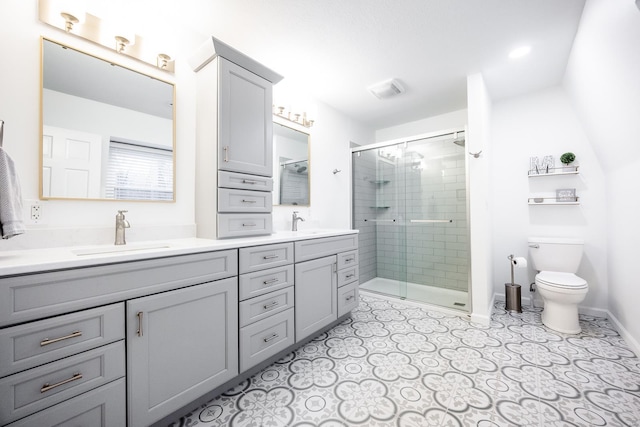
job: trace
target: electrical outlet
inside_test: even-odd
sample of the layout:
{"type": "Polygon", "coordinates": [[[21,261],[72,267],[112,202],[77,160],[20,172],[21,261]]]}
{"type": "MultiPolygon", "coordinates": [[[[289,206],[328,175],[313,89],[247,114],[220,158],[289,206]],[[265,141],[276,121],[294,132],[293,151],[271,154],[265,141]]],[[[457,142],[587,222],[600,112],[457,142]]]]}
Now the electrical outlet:
{"type": "Polygon", "coordinates": [[[37,204],[33,204],[35,205],[31,205],[31,213],[30,211],[31,219],[32,221],[37,224],[41,220],[42,212],[42,207],[37,204]]]}
{"type": "Polygon", "coordinates": [[[23,217],[25,224],[30,225],[45,225],[44,206],[39,200],[35,199],[36,200],[23,200],[23,217]]]}

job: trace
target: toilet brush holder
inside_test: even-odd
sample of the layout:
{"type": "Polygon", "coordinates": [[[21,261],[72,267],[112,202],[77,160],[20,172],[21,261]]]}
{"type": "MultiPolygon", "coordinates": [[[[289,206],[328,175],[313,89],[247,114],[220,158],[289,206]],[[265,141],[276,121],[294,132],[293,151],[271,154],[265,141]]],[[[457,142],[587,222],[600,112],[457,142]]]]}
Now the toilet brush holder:
{"type": "Polygon", "coordinates": [[[505,307],[508,312],[513,312],[522,313],[521,296],[521,286],[514,283],[514,255],[509,255],[508,257],[511,270],[511,283],[506,283],[505,286],[505,307]]]}

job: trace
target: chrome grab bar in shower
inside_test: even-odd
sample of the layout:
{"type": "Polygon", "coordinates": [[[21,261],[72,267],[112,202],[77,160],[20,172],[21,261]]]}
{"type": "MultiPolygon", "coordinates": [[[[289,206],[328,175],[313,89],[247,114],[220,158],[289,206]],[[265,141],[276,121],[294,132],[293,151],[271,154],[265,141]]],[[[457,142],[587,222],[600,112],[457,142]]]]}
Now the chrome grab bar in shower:
{"type": "Polygon", "coordinates": [[[454,221],[451,219],[426,219],[422,220],[410,220],[411,223],[451,223],[454,221]]]}
{"type": "Polygon", "coordinates": [[[394,219],[383,220],[371,219],[364,219],[365,222],[396,222],[396,220],[394,219]]]}

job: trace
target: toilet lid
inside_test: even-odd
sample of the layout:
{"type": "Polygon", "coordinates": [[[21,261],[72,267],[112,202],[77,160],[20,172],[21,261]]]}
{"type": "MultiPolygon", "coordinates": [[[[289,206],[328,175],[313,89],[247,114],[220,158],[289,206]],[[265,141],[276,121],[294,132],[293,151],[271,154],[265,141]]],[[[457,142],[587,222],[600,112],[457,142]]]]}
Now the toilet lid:
{"type": "Polygon", "coordinates": [[[560,288],[577,289],[587,288],[587,281],[572,273],[542,271],[536,276],[536,280],[546,285],[560,288]]]}

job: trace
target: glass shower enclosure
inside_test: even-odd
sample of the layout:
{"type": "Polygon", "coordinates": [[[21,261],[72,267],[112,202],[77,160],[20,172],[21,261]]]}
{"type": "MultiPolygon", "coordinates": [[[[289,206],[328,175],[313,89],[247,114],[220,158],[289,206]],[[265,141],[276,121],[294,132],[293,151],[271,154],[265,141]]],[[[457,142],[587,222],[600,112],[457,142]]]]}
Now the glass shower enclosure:
{"type": "Polygon", "coordinates": [[[424,136],[409,140],[375,144],[352,149],[352,199],[353,229],[359,229],[360,289],[393,297],[470,312],[469,285],[469,242],[465,132],[461,130],[424,136]]]}

